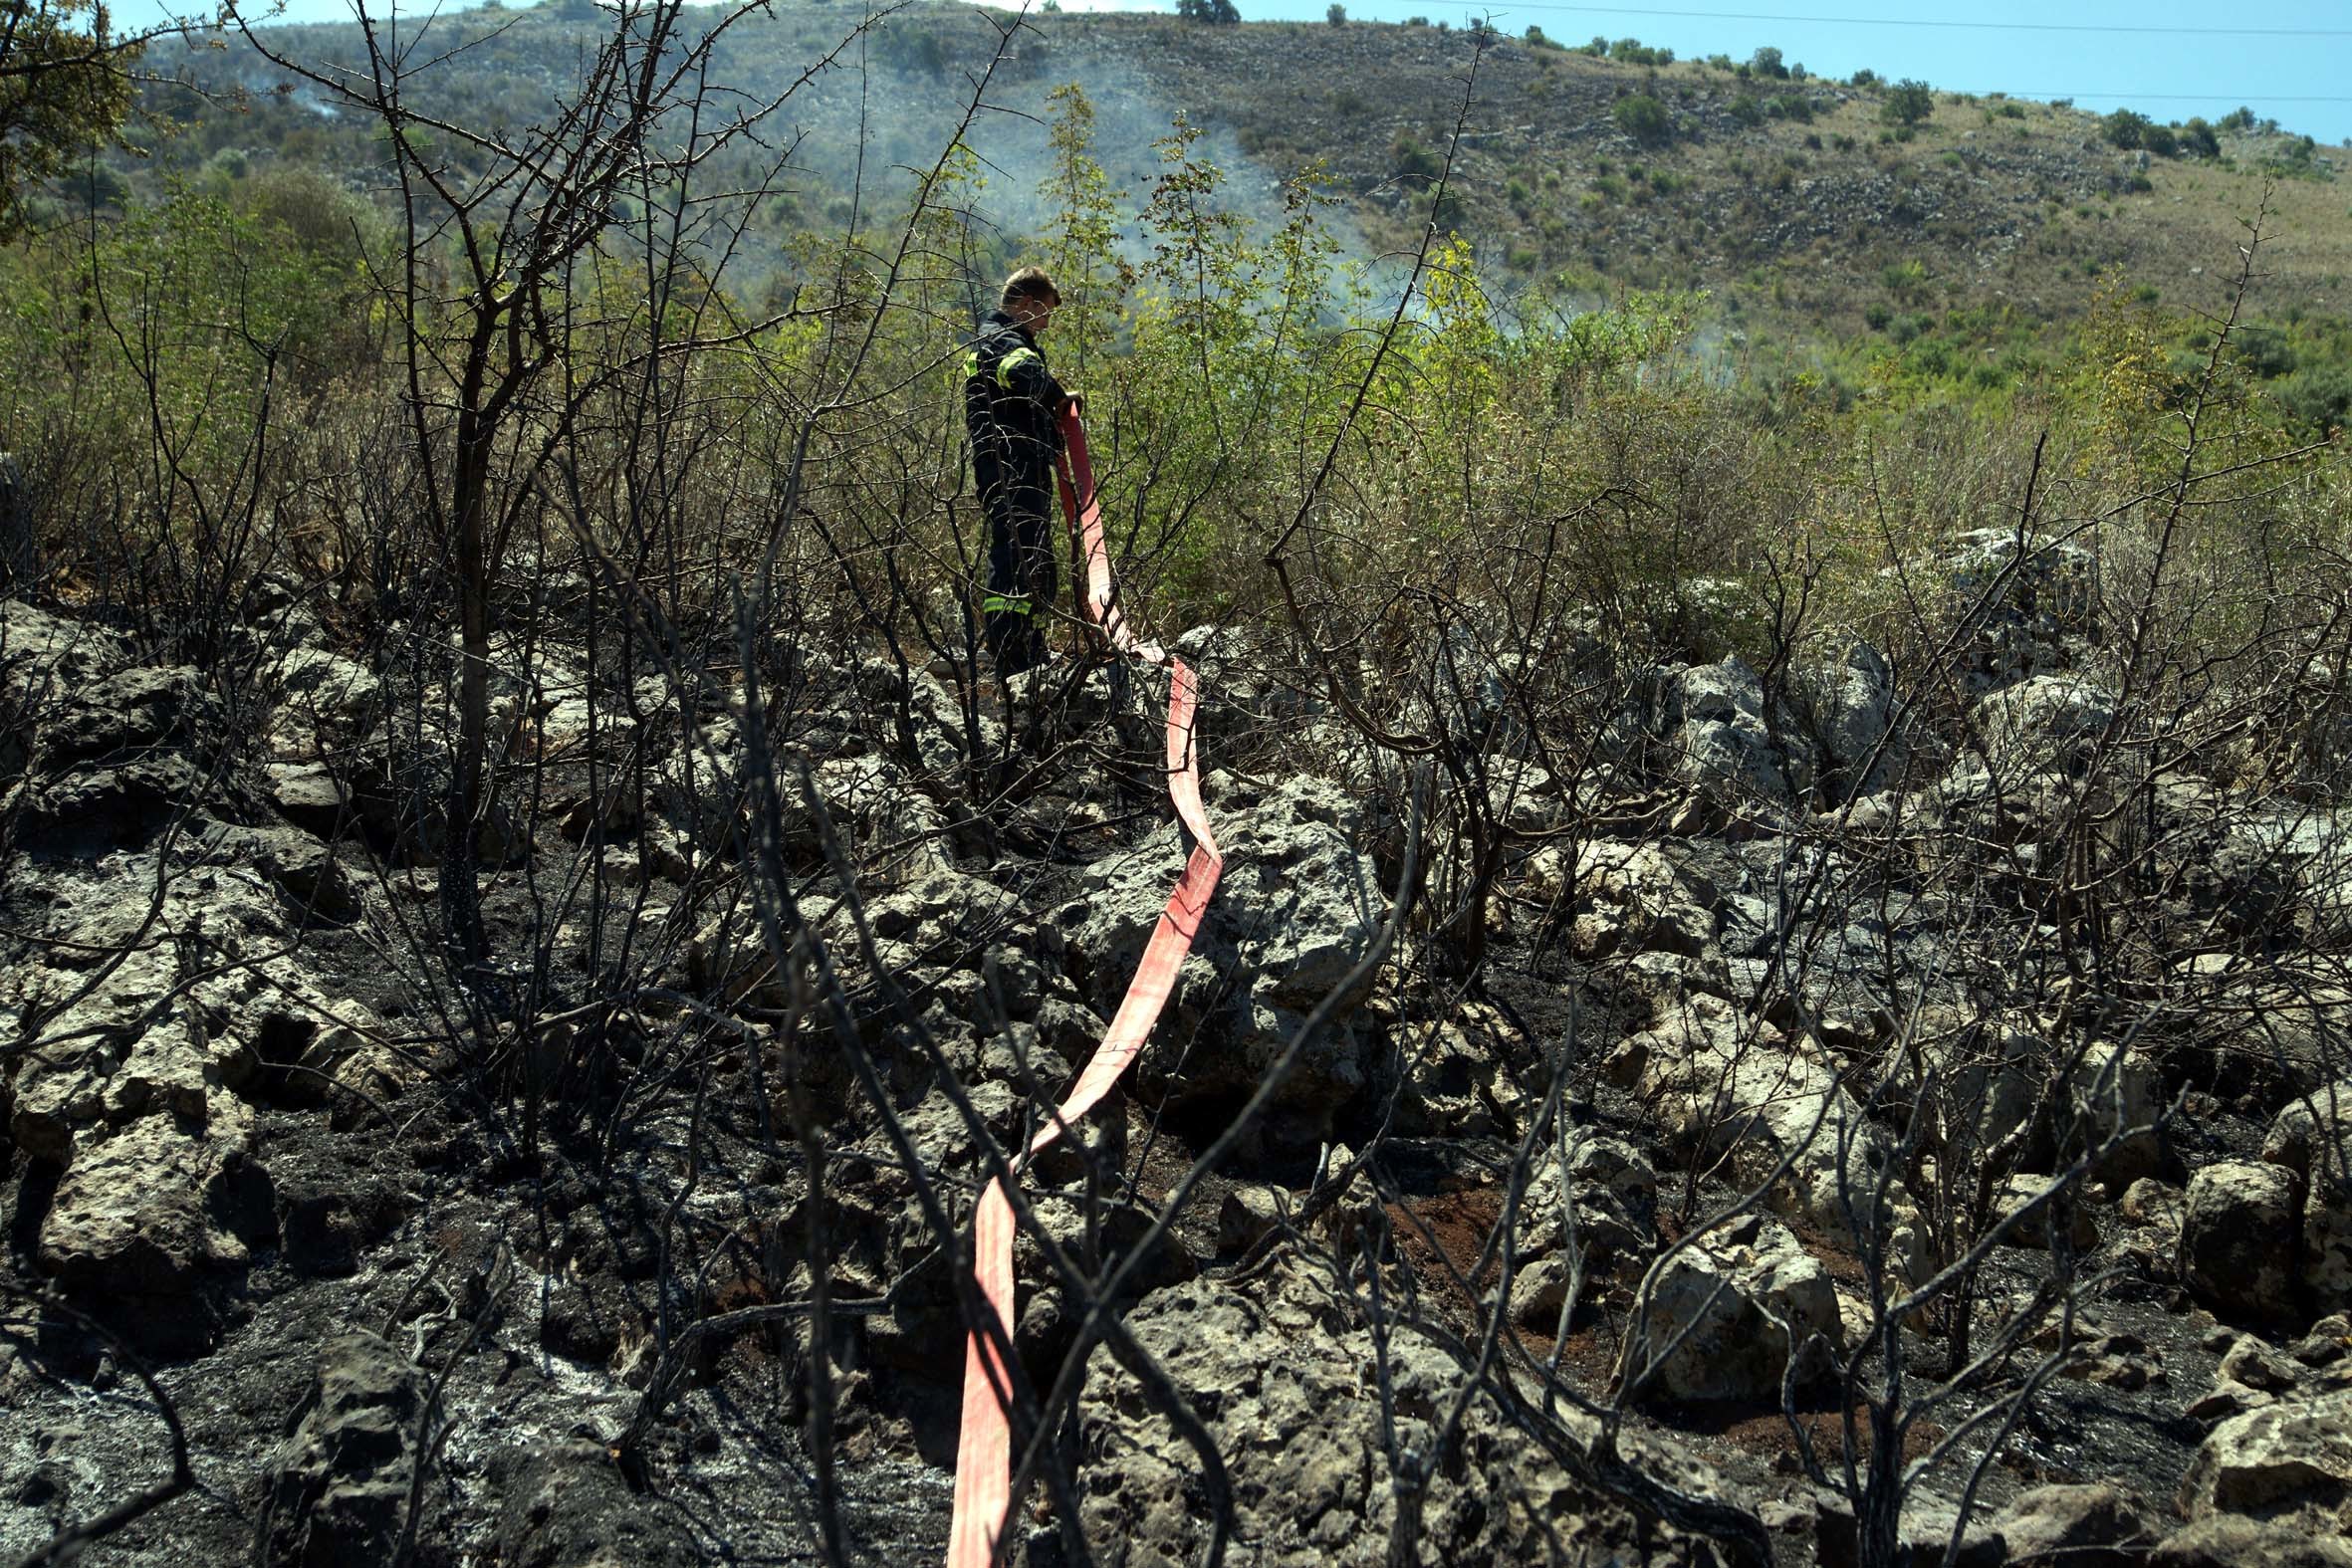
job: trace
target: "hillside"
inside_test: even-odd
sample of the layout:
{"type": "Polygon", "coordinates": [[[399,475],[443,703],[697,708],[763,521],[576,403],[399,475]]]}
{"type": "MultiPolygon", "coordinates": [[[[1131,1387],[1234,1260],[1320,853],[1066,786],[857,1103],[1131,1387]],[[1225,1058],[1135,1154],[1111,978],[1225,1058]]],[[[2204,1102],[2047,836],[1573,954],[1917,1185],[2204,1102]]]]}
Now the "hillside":
{"type": "MultiPolygon", "coordinates": [[[[1970,351],[1997,355],[2034,340],[2045,324],[2071,322],[2118,282],[2190,308],[2215,308],[2266,186],[2270,204],[2257,309],[2339,321],[2352,313],[2352,203],[2339,176],[2352,154],[2249,128],[2222,133],[2216,156],[2153,157],[2109,144],[2098,116],[2067,108],[1934,98],[1932,115],[1901,139],[1884,118],[1885,87],[1748,79],[1698,62],[1644,67],[1497,36],[1480,61],[1445,218],[1476,241],[1496,280],[1587,301],[1624,288],[1709,290],[1722,323],[1755,344],[1852,345],[1956,329],[1970,351]],[[1647,140],[1627,131],[1618,108],[1646,96],[1664,114],[1647,140]]],[[[1044,220],[1034,192],[1046,169],[1046,91],[1079,83],[1097,108],[1097,156],[1137,203],[1158,167],[1152,145],[1179,113],[1212,132],[1204,150],[1230,171],[1227,199],[1271,217],[1280,180],[1311,164],[1325,169],[1348,205],[1359,255],[1411,248],[1427,210],[1427,188],[1456,121],[1477,42],[1467,32],[1415,26],[1196,25],[1160,16],[1050,14],[1034,18],[998,72],[971,141],[989,171],[981,210],[1012,244],[1044,220]]],[[[997,33],[964,6],[916,5],[893,17],[794,102],[791,123],[806,132],[799,195],[774,199],[750,223],[776,235],[846,221],[860,146],[888,192],[935,157],[997,33]]],[[[495,35],[418,75],[413,91],[463,123],[493,126],[547,99],[575,57],[583,23],[546,11],[461,16],[438,26],[495,35]]],[[[229,108],[166,91],[151,98],[187,129],[155,147],[145,177],[197,167],[227,146],[246,159],[316,160],[364,186],[372,156],[365,127],[338,123],[310,92],[229,108]]],[[[822,4],[743,24],[719,55],[731,87],[776,92],[838,38],[843,17],[822,4]]],[[[237,46],[172,63],[175,70],[265,93],[285,78],[237,46]]],[[[352,29],[271,29],[265,35],[298,59],[356,59],[352,29]]]]}
{"type": "Polygon", "coordinates": [[[909,1568],[1464,1566],[2352,1568],[2352,333],[2325,258],[2339,156],[2237,115],[2146,163],[2070,112],[1773,79],[1500,44],[1480,69],[1442,237],[1408,270],[1474,42],[1442,29],[1231,28],[1057,16],[1018,36],[959,136],[958,82],[985,17],[912,8],[868,33],[847,8],[562,0],[564,10],[267,34],[311,79],[236,47],[164,57],[142,149],[40,192],[0,269],[0,1563],[137,1568],[909,1568]],[[2248,320],[2215,320],[2254,164],[2280,168],[2248,320]],[[972,342],[973,308],[1019,256],[1050,261],[1062,299],[1016,289],[1033,340],[972,342]],[[365,46],[398,82],[338,93],[365,46]]]}

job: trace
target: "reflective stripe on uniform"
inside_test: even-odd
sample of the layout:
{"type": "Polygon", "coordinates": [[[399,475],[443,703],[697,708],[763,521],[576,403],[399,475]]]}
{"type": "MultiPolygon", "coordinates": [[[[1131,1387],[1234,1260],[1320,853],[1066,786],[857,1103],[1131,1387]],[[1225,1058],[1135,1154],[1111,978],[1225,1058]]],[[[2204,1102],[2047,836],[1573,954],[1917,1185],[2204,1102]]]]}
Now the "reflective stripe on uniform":
{"type": "Polygon", "coordinates": [[[1028,595],[1018,594],[1013,595],[989,594],[982,599],[983,614],[1008,613],[1026,616],[1034,614],[1034,607],[1028,595]]]}
{"type": "Polygon", "coordinates": [[[967,352],[963,362],[963,374],[967,379],[977,376],[980,372],[981,356],[977,349],[967,352]]]}
{"type": "Polygon", "coordinates": [[[1001,388],[1010,389],[1012,374],[1016,368],[1030,361],[1042,361],[1042,356],[1036,349],[1024,346],[1015,349],[1003,356],[998,362],[996,369],[996,378],[1001,388]]]}

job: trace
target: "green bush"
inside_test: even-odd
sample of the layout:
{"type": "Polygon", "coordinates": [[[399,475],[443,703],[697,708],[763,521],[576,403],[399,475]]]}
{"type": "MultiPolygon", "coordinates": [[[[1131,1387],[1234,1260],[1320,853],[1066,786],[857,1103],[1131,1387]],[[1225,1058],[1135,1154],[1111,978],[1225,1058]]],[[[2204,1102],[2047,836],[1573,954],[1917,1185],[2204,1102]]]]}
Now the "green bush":
{"type": "Polygon", "coordinates": [[[1675,129],[1671,115],[1662,103],[1653,96],[1642,94],[1620,99],[1612,112],[1619,129],[1645,145],[1662,144],[1672,140],[1675,129]]]}
{"type": "Polygon", "coordinates": [[[1901,127],[1912,127],[1931,118],[1934,111],[1934,94],[1927,83],[1914,79],[1905,79],[1888,90],[1881,107],[1881,117],[1901,127]]]}
{"type": "Polygon", "coordinates": [[[2302,368],[2278,382],[2272,390],[2292,424],[2304,434],[2321,437],[2352,422],[2352,366],[2337,364],[2302,368]]]}
{"type": "Polygon", "coordinates": [[[2144,148],[2154,123],[2144,114],[2128,109],[2119,109],[2103,118],[2101,125],[2101,135],[2112,145],[2120,149],[2130,150],[2144,148]]]}
{"type": "Polygon", "coordinates": [[[1441,156],[1408,135],[1400,135],[1392,145],[1392,159],[1397,177],[1408,180],[1430,181],[1442,174],[1444,163],[1441,156]]]}

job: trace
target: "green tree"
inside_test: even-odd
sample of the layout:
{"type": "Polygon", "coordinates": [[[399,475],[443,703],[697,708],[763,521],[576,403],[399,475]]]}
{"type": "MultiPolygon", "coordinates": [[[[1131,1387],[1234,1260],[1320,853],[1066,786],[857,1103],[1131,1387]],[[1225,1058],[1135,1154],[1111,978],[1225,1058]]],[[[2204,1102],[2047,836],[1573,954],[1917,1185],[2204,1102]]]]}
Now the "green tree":
{"type": "Polygon", "coordinates": [[[1756,50],[1750,62],[1751,68],[1756,76],[1773,80],[1786,80],[1790,73],[1783,62],[1782,51],[1776,47],[1764,46],[1756,50]]]}
{"type": "Polygon", "coordinates": [[[1333,27],[1339,27],[1344,25],[1347,19],[1345,7],[1334,0],[1326,9],[1326,22],[1333,27]]]}
{"type": "Polygon", "coordinates": [[[1055,214],[1047,233],[1046,265],[1062,300],[1055,335],[1066,348],[1069,368],[1081,380],[1115,333],[1121,304],[1135,277],[1119,253],[1118,233],[1124,193],[1115,188],[1093,152],[1095,110],[1080,86],[1073,82],[1052,91],[1047,100],[1056,112],[1049,131],[1054,164],[1040,194],[1055,214]]]}
{"type": "Polygon", "coordinates": [[[1914,126],[1932,117],[1934,108],[1933,91],[1926,82],[1915,79],[1906,79],[1889,87],[1881,111],[1882,118],[1905,127],[1914,126]]]}
{"type": "Polygon", "coordinates": [[[2147,147],[2153,123],[2147,115],[2128,109],[2120,109],[2107,115],[2102,123],[2102,134],[2107,141],[2118,148],[2128,150],[2147,147]]]}
{"type": "Polygon", "coordinates": [[[1614,110],[1614,117],[1620,129],[1641,143],[1653,145],[1672,140],[1674,129],[1671,115],[1659,100],[1649,95],[1635,95],[1618,101],[1614,110]]]}
{"type": "Polygon", "coordinates": [[[154,33],[118,34],[101,0],[0,0],[0,238],[10,238],[23,228],[22,198],[28,187],[53,177],[68,159],[115,137],[131,104],[130,66],[154,33]]]}

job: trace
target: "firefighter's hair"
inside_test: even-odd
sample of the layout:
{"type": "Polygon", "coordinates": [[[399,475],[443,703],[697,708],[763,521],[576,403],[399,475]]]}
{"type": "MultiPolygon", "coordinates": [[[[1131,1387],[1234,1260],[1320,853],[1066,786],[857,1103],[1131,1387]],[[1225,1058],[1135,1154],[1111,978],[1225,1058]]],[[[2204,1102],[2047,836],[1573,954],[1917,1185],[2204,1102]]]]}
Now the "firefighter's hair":
{"type": "Polygon", "coordinates": [[[1020,299],[1033,299],[1058,303],[1059,294],[1043,268],[1033,265],[1023,267],[1011,274],[1004,283],[1001,298],[1001,307],[1009,310],[1020,299]]]}

